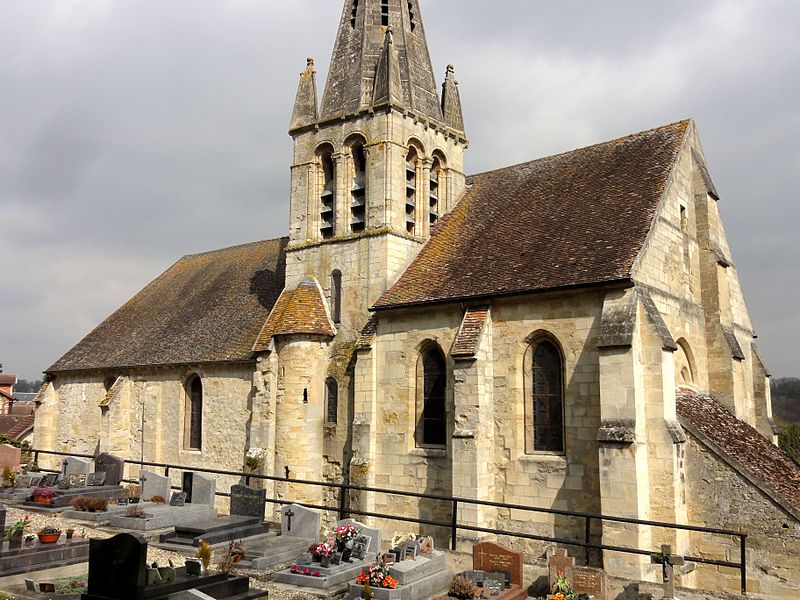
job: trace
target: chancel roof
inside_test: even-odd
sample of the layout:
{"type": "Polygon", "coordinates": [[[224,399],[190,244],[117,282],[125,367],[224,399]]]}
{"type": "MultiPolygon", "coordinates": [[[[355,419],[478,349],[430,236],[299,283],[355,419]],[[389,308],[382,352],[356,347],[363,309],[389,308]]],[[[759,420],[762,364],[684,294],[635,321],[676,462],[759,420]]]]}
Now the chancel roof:
{"type": "Polygon", "coordinates": [[[51,372],[246,360],[252,356],[253,346],[284,286],[285,272],[285,249],[289,238],[278,238],[184,257],[142,290],[98,326],[47,370],[51,372]]]}
{"type": "Polygon", "coordinates": [[[545,290],[625,280],[630,277],[636,257],[644,245],[690,122],[686,120],[585,148],[473,176],[470,189],[456,207],[432,230],[431,238],[395,285],[378,298],[375,309],[545,290]]]}

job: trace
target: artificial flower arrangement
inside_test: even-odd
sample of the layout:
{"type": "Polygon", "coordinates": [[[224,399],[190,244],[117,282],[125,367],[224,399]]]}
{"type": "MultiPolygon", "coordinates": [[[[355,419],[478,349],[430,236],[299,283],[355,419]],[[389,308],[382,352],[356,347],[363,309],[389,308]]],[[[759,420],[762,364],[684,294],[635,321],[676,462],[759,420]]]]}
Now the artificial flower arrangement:
{"type": "Polygon", "coordinates": [[[301,568],[296,565],[294,565],[290,568],[290,572],[294,574],[306,575],[307,576],[320,577],[322,573],[318,570],[313,570],[310,568],[299,569],[301,568]]]}
{"type": "Polygon", "coordinates": [[[324,540],[318,543],[309,546],[308,551],[315,557],[330,557],[336,550],[336,542],[335,538],[332,534],[328,534],[324,540]]]}
{"type": "Polygon", "coordinates": [[[361,529],[352,523],[345,523],[335,528],[334,533],[336,541],[342,548],[352,544],[358,537],[361,533],[361,529]]]}
{"type": "Polygon", "coordinates": [[[370,586],[388,589],[394,589],[398,586],[398,581],[390,576],[387,565],[382,561],[371,565],[366,570],[361,572],[357,579],[356,583],[360,585],[370,584],[370,586]]]}
{"type": "Polygon", "coordinates": [[[49,498],[54,498],[57,494],[56,490],[51,487],[38,487],[32,490],[32,497],[49,498]]]}

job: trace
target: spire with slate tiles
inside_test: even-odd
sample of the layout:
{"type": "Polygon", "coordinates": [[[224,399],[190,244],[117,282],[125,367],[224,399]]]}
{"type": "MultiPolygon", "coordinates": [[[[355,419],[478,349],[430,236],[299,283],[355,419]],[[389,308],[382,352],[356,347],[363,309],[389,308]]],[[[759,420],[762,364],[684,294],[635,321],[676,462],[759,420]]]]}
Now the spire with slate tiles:
{"type": "Polygon", "coordinates": [[[290,132],[295,130],[316,123],[318,119],[317,94],[316,83],[316,75],[313,58],[308,58],[305,72],[301,73],[292,116],[290,124],[290,132]]]}
{"type": "Polygon", "coordinates": [[[400,97],[391,104],[401,106],[433,120],[443,123],[443,117],[419,8],[419,0],[345,0],[344,6],[321,106],[321,120],[353,115],[368,110],[375,104],[386,103],[392,94],[400,97]],[[393,71],[392,61],[381,61],[388,43],[393,46],[396,57],[396,75],[393,71]],[[380,63],[387,68],[379,74],[389,76],[385,81],[376,81],[380,63]],[[387,34],[391,27],[392,35],[388,41],[387,34]]]}

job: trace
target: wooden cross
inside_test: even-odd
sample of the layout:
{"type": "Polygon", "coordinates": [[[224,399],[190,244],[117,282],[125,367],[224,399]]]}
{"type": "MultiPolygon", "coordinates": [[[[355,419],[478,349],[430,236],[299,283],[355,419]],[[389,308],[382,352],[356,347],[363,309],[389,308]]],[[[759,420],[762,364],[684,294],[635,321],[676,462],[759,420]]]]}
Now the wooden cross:
{"type": "Polygon", "coordinates": [[[287,518],[287,532],[292,530],[291,529],[292,517],[296,514],[290,509],[284,513],[287,518]]]}
{"type": "Polygon", "coordinates": [[[684,558],[681,556],[676,556],[672,555],[671,545],[661,545],[661,553],[651,555],[651,564],[659,564],[662,566],[663,582],[663,596],[662,600],[674,600],[675,596],[674,587],[674,566],[679,566],[684,564],[684,558]]]}

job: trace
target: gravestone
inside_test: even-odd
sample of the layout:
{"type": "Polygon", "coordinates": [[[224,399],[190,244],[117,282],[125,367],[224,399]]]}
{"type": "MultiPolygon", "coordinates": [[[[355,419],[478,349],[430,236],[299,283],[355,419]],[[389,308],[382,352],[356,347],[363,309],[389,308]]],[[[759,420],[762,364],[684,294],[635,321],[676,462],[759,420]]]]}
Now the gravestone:
{"type": "Polygon", "coordinates": [[[483,542],[473,546],[473,570],[489,573],[498,572],[505,574],[507,572],[510,585],[522,586],[523,556],[521,552],[514,551],[492,542],[483,542]]]}
{"type": "Polygon", "coordinates": [[[195,504],[204,504],[213,507],[215,503],[216,481],[211,477],[198,473],[186,473],[183,480],[184,486],[183,491],[187,493],[186,501],[195,504]],[[186,474],[193,476],[189,478],[190,488],[187,492],[186,486],[187,482],[186,474]]]}
{"type": "Polygon", "coordinates": [[[20,448],[17,448],[8,444],[2,444],[0,447],[0,471],[7,466],[12,469],[19,467],[20,463],[21,452],[20,448]]]}
{"type": "Polygon", "coordinates": [[[56,483],[58,479],[59,475],[56,473],[48,473],[43,476],[39,486],[44,487],[53,487],[56,483]]]}
{"type": "Polygon", "coordinates": [[[98,472],[90,473],[87,477],[86,481],[86,485],[90,487],[97,486],[101,486],[105,484],[106,477],[106,473],[102,471],[98,472]]]}
{"type": "Polygon", "coordinates": [[[230,494],[230,514],[240,516],[251,516],[263,519],[266,500],[266,489],[257,489],[244,485],[236,484],[231,487],[230,494]]]}
{"type": "Polygon", "coordinates": [[[29,487],[37,487],[42,485],[43,475],[37,474],[34,474],[30,475],[30,482],[29,487]]]}
{"type": "Polygon", "coordinates": [[[95,472],[103,472],[106,474],[105,481],[105,485],[115,486],[119,485],[122,480],[124,471],[124,460],[112,454],[104,453],[100,453],[95,462],[95,472]]]}
{"type": "Polygon", "coordinates": [[[170,506],[179,507],[185,505],[186,497],[186,492],[174,492],[170,498],[169,503],[170,506]]]}
{"type": "Polygon", "coordinates": [[[402,542],[398,548],[401,554],[401,560],[414,560],[419,553],[419,543],[415,540],[407,540],[402,542]]]}
{"type": "Polygon", "coordinates": [[[662,566],[663,585],[663,595],[662,600],[674,600],[674,566],[679,566],[684,564],[683,556],[673,555],[671,545],[661,545],[661,553],[651,555],[651,564],[658,564],[662,566]]]}
{"type": "Polygon", "coordinates": [[[140,476],[142,491],[142,499],[149,502],[154,496],[159,496],[165,500],[169,498],[170,492],[170,478],[150,471],[142,470],[140,476]]]}
{"type": "Polygon", "coordinates": [[[335,527],[348,523],[355,525],[360,529],[360,536],[367,537],[366,552],[366,557],[374,557],[381,549],[381,530],[376,528],[369,527],[353,519],[349,518],[338,521],[335,527]]]}
{"type": "Polygon", "coordinates": [[[575,558],[568,556],[567,550],[562,548],[549,549],[547,553],[548,559],[548,570],[549,586],[551,590],[560,571],[570,583],[574,580],[575,558]]]}
{"type": "Polygon", "coordinates": [[[592,600],[607,600],[608,596],[608,577],[605,571],[596,568],[576,566],[574,570],[573,580],[571,581],[573,589],[576,593],[584,593],[589,595],[592,600]]]}
{"type": "Polygon", "coordinates": [[[88,459],[77,457],[66,457],[62,464],[62,474],[63,478],[70,479],[70,475],[84,475],[84,479],[91,471],[91,461],[88,459]]]}
{"type": "Polygon", "coordinates": [[[6,509],[4,505],[0,504],[0,537],[2,536],[5,531],[6,511],[6,509]]]}
{"type": "Polygon", "coordinates": [[[147,542],[139,535],[123,533],[105,540],[90,539],[89,571],[87,593],[95,597],[113,598],[117,600],[138,600],[143,597],[146,584],[146,568],[147,542]]]}
{"type": "Polygon", "coordinates": [[[320,512],[294,504],[281,507],[281,531],[282,535],[292,536],[307,539],[318,539],[320,530],[320,512]]]}

